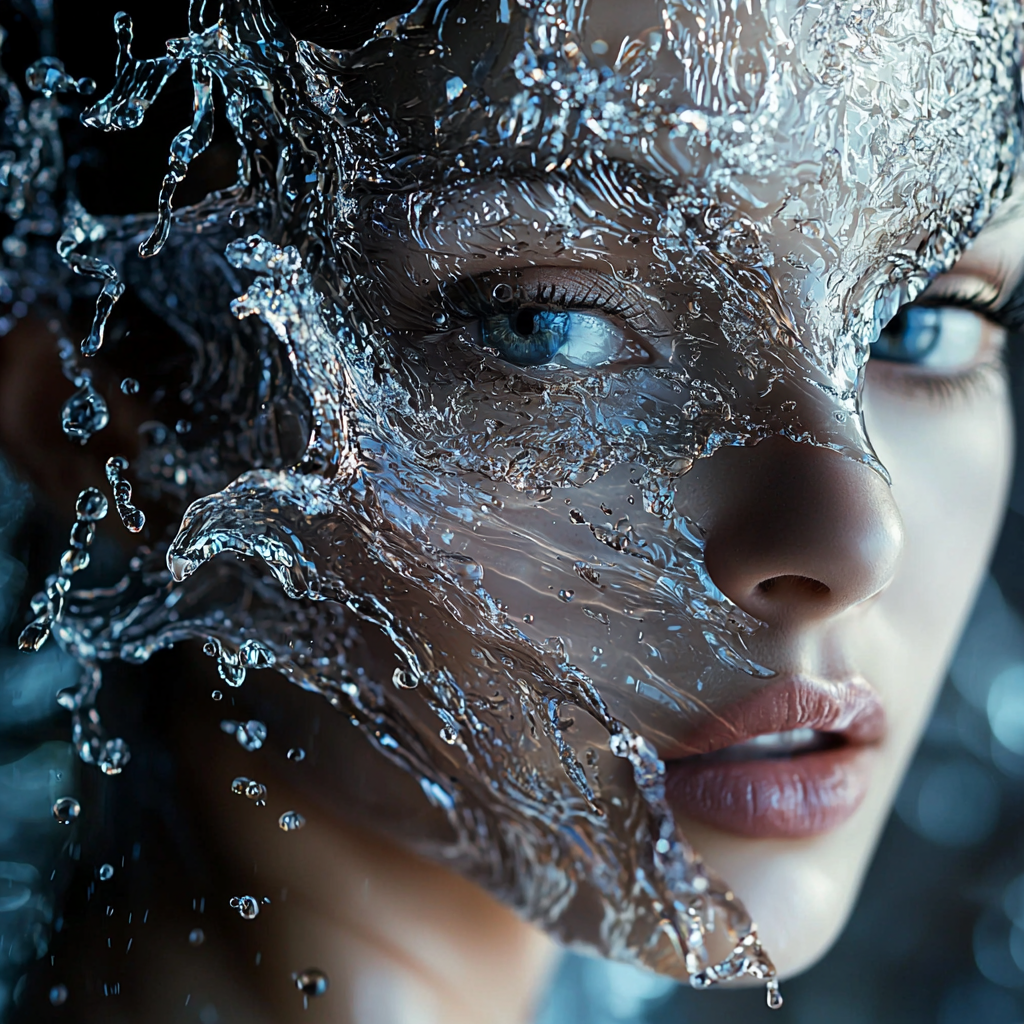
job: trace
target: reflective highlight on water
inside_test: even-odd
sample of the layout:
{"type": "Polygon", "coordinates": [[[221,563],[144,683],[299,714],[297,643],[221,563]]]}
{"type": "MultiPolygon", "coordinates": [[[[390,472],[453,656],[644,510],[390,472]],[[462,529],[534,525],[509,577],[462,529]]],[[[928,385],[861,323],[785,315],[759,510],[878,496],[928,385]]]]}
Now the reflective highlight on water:
{"type": "MultiPolygon", "coordinates": [[[[766,980],[768,1006],[781,1006],[774,968],[740,899],[699,859],[672,817],[659,750],[739,678],[753,690],[774,674],[751,653],[762,625],[720,593],[704,569],[702,529],[686,511],[686,472],[718,450],[778,435],[856,459],[884,476],[863,429],[858,386],[869,343],[894,310],[954,260],[1009,187],[1017,138],[1015,61],[1019,12],[1013,3],[951,4],[923,18],[910,6],[766,2],[746,8],[765,44],[737,69],[738,30],[730,5],[650,4],[650,31],[599,47],[577,3],[422,3],[351,54],[293,39],[258,0],[190,5],[189,32],[153,59],[133,55],[131,18],[116,16],[117,80],[81,117],[104,131],[137,128],[172,74],[191,76],[195,115],[173,140],[154,220],[92,217],[72,199],[57,250],[69,271],[100,283],[94,322],[79,351],[93,358],[126,282],[187,335],[197,369],[189,419],[151,433],[132,477],[182,515],[174,539],[141,549],[125,581],[89,591],[71,588],[107,502],[84,494],[61,571],[37,597],[19,645],[37,651],[51,634],[83,664],[82,684],[66,696],[79,755],[114,774],[129,760],[122,740],[107,740],[94,707],[104,659],[143,662],[163,646],[199,638],[228,687],[241,687],[249,669],[273,668],[347,717],[384,759],[412,774],[452,838],[402,837],[482,884],[556,937],[705,986],[745,975],[766,980]],[[174,211],[174,192],[211,139],[217,82],[242,157],[236,186],[174,211]],[[567,356],[572,324],[537,315],[555,300],[609,313],[567,356]],[[398,665],[381,670],[346,642],[350,629],[384,638],[398,665]],[[907,53],[971,74],[936,84],[907,53]],[[572,273],[557,286],[536,275],[555,253],[572,273]],[[200,397],[229,412],[230,429],[214,428],[200,397]],[[966,126],[991,125],[968,156],[963,151],[966,126]],[[229,358],[232,374],[203,375],[229,358]],[[924,116],[920,95],[946,116],[924,116]]],[[[77,389],[61,412],[65,434],[83,444],[109,424],[109,412],[69,342],[60,354],[77,389]]],[[[33,72],[45,142],[57,148],[55,95],[86,89],[52,61],[33,72]]],[[[112,457],[105,472],[121,522],[134,534],[145,528],[122,457],[112,457]]],[[[266,723],[224,721],[221,726],[251,753],[268,741],[266,723]]],[[[9,171],[21,190],[5,198],[18,217],[31,201],[25,172],[9,171]]],[[[260,803],[267,790],[242,777],[231,788],[260,803]]],[[[295,978],[305,996],[327,978],[312,969],[295,978]]],[[[230,901],[244,919],[260,913],[254,896],[230,901]]],[[[305,819],[291,810],[278,823],[293,832],[305,819]]]]}

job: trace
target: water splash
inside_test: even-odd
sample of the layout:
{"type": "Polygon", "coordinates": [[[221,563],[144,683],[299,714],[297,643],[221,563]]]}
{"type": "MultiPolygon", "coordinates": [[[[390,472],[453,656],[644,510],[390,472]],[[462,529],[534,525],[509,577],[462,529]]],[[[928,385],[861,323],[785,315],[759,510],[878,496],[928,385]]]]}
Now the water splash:
{"type": "MultiPolygon", "coordinates": [[[[196,366],[187,430],[156,429],[135,464],[140,482],[185,509],[172,542],[140,553],[128,578],[112,588],[71,591],[75,554],[34,604],[23,647],[37,649],[51,632],[84,663],[81,687],[65,696],[82,758],[120,768],[128,754],[103,737],[93,704],[104,658],[142,662],[163,646],[198,637],[229,686],[268,666],[346,715],[381,756],[412,774],[455,838],[442,844],[401,837],[475,879],[559,938],[705,986],[746,975],[767,981],[769,1006],[782,1005],[772,965],[740,900],[705,866],[674,823],[658,749],[738,685],[754,690],[773,674],[756,656],[761,625],[726,599],[704,570],[702,532],[685,510],[684,474],[718,449],[778,436],[835,450],[881,471],[863,430],[857,385],[869,343],[890,313],[951,264],[1009,186],[1017,146],[1015,5],[992,3],[968,31],[938,8],[925,18],[898,5],[799,5],[785,23],[757,6],[750,22],[771,30],[740,75],[729,61],[740,31],[724,6],[703,5],[699,32],[688,4],[651,6],[652,30],[611,51],[590,46],[588,22],[571,3],[419,5],[351,54],[292,39],[257,0],[190,5],[189,33],[152,60],[133,57],[131,19],[118,14],[116,82],[81,118],[103,131],[136,128],[172,74],[191,75],[195,114],[172,142],[155,221],[95,219],[69,199],[57,252],[73,273],[101,283],[84,355],[95,355],[126,283],[189,342],[196,366]],[[585,277],[590,305],[619,295],[622,318],[652,351],[621,369],[508,367],[474,335],[481,321],[551,297],[528,276],[555,252],[585,277]],[[237,186],[174,212],[174,191],[211,138],[217,82],[241,156],[237,186]],[[365,628],[389,642],[399,667],[363,665],[344,639],[365,628]],[[600,923],[581,936],[572,923],[576,909],[599,906],[600,923]],[[927,117],[916,98],[940,90],[948,117],[927,117]],[[883,123],[862,102],[887,97],[883,123]],[[608,275],[608,250],[628,252],[608,275]],[[942,88],[924,69],[949,70],[942,88]]],[[[106,468],[121,521],[135,533],[144,526],[118,456],[106,468]]],[[[268,729],[259,721],[222,723],[246,750],[260,749],[268,729]]],[[[20,224],[35,194],[6,173],[4,200],[20,224]]],[[[49,64],[36,74],[45,91],[80,89],[72,78],[49,64]]],[[[83,441],[98,406],[81,401],[69,418],[83,441]]],[[[29,168],[29,141],[22,131],[4,168],[29,168]]],[[[231,900],[243,918],[260,910],[249,896],[231,900]]]]}

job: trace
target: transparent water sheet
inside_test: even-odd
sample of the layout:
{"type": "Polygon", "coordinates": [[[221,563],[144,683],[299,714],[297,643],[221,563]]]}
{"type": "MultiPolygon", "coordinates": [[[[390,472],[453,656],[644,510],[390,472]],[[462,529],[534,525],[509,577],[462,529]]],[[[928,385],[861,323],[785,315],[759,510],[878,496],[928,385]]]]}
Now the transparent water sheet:
{"type": "MultiPolygon", "coordinates": [[[[119,14],[117,81],[81,118],[104,131],[136,128],[172,74],[191,74],[195,115],[173,141],[156,217],[95,218],[69,200],[57,252],[73,273],[101,282],[93,328],[78,349],[63,347],[64,372],[79,385],[63,416],[68,436],[83,443],[107,421],[86,365],[126,284],[190,343],[194,358],[191,430],[153,429],[138,460],[107,463],[116,507],[129,530],[143,527],[129,481],[184,513],[173,542],[138,552],[130,575],[108,590],[75,590],[103,501],[84,495],[61,568],[38,598],[22,646],[38,649],[50,634],[84,666],[81,686],[64,694],[80,756],[115,774],[129,762],[126,743],[107,737],[93,707],[105,659],[139,662],[180,639],[204,638],[228,685],[243,685],[246,667],[268,667],[328,699],[389,760],[411,773],[451,831],[447,840],[402,837],[482,884],[557,938],[704,985],[748,974],[769,981],[769,1005],[780,1004],[772,963],[738,897],[703,864],[674,823],[658,754],[743,677],[753,692],[774,674],[755,655],[760,624],[720,593],[704,569],[702,532],[686,501],[686,473],[717,450],[779,436],[832,449],[883,474],[862,426],[858,378],[879,325],[955,259],[1009,187],[1018,139],[1017,4],[894,4],[630,4],[628,23],[615,3],[423,3],[352,53],[293,39],[259,2],[193,3],[187,34],[154,59],[133,56],[130,18],[119,14]],[[552,298],[536,268],[562,266],[592,305],[618,295],[620,320],[643,341],[644,358],[625,366],[508,367],[482,342],[476,322],[552,298]],[[215,103],[221,102],[241,151],[238,184],[174,212],[174,190],[211,139],[215,103]],[[355,661],[345,639],[353,625],[387,639],[392,666],[355,661]]],[[[58,94],[90,91],[53,61],[29,75],[41,95],[27,111],[8,82],[6,195],[22,245],[54,211],[37,174],[41,158],[59,169],[58,94]]]]}

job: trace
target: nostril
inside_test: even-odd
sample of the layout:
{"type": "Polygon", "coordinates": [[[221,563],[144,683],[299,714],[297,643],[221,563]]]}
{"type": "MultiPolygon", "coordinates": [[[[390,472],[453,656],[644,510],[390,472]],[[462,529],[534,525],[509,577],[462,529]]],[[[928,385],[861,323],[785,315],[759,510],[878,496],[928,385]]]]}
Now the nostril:
{"type": "Polygon", "coordinates": [[[820,597],[830,593],[830,588],[819,580],[799,575],[780,575],[760,581],[757,586],[758,591],[765,594],[775,592],[774,596],[783,596],[784,592],[787,596],[813,596],[820,597]]]}

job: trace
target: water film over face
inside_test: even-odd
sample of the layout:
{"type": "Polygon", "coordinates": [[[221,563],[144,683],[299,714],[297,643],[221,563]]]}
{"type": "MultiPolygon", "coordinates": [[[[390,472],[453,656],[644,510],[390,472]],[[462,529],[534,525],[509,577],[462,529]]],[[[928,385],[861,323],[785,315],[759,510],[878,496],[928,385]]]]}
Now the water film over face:
{"type": "MultiPolygon", "coordinates": [[[[889,484],[865,431],[858,389],[869,346],[892,315],[956,260],[1008,190],[1018,141],[1018,4],[1009,2],[733,3],[496,0],[424,2],[349,53],[294,39],[257,0],[191,4],[189,32],[152,61],[132,55],[130,19],[119,14],[117,83],[82,116],[103,130],[135,128],[172,74],[192,75],[195,118],[174,140],[155,227],[148,217],[95,218],[73,209],[58,251],[73,272],[101,282],[95,325],[78,352],[66,343],[63,366],[78,388],[64,412],[65,433],[83,443],[108,420],[87,363],[102,348],[104,323],[126,284],[190,343],[194,362],[187,430],[151,429],[141,458],[107,463],[115,507],[129,531],[144,526],[128,479],[181,514],[171,543],[140,550],[128,579],[103,591],[73,586],[107,502],[97,490],[82,494],[68,551],[22,640],[37,649],[51,632],[84,666],[81,687],[66,696],[81,757],[115,773],[129,760],[125,743],[107,737],[92,707],[107,658],[139,662],[180,639],[201,638],[228,686],[243,686],[247,668],[273,667],[294,684],[324,696],[386,760],[412,774],[443,827],[401,838],[480,883],[559,939],[703,985],[746,974],[773,982],[774,969],[739,898],[702,863],[676,825],[663,761],[706,751],[707,724],[741,701],[783,702],[806,662],[794,625],[775,615],[765,582],[818,585],[760,565],[751,588],[733,582],[711,527],[728,515],[731,492],[714,453],[760,443],[812,447],[824,471],[855,474],[884,506],[889,484]],[[172,213],[174,190],[212,136],[214,104],[221,102],[242,152],[237,185],[172,213]]],[[[823,615],[874,596],[900,553],[898,516],[878,535],[874,572],[824,582],[823,615]]],[[[821,726],[878,732],[880,714],[854,677],[839,697],[821,688],[821,726]]],[[[44,142],[56,150],[55,96],[82,87],[54,63],[35,67],[44,142]]],[[[236,723],[240,742],[263,742],[274,721],[236,723]]]]}

